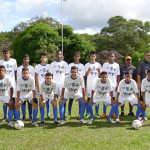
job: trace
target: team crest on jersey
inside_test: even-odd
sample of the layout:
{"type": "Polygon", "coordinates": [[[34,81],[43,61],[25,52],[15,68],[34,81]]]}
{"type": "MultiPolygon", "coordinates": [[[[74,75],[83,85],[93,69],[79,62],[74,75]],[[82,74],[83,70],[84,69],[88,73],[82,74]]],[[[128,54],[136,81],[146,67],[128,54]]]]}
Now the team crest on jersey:
{"type": "Polygon", "coordinates": [[[25,84],[25,88],[28,88],[28,84],[25,84]]]}
{"type": "Polygon", "coordinates": [[[110,70],[113,70],[113,67],[110,67],[110,70]]]}
{"type": "Polygon", "coordinates": [[[43,68],[43,72],[46,72],[46,68],[43,68]]]}
{"type": "Polygon", "coordinates": [[[6,68],[9,68],[9,64],[6,64],[6,68]]]}
{"type": "Polygon", "coordinates": [[[60,67],[62,66],[58,65],[58,69],[62,68],[60,67]]]}
{"type": "Polygon", "coordinates": [[[104,86],[100,89],[104,90],[106,88],[104,86]]]}
{"type": "Polygon", "coordinates": [[[96,70],[95,66],[93,66],[93,70],[96,70]]]}
{"type": "Polygon", "coordinates": [[[50,88],[47,88],[47,91],[50,91],[50,88]]]}
{"type": "Polygon", "coordinates": [[[126,87],[126,91],[129,91],[129,87],[126,87]]]}
{"type": "Polygon", "coordinates": [[[76,86],[75,85],[75,83],[72,83],[72,87],[76,86]]]}
{"type": "Polygon", "coordinates": [[[3,83],[0,83],[0,87],[3,87],[3,83]]]}

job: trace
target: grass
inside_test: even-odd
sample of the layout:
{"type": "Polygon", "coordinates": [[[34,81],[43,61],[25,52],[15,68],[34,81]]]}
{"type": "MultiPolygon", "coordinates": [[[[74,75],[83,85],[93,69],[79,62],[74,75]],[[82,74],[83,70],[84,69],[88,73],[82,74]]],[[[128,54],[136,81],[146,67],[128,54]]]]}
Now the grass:
{"type": "MultiPolygon", "coordinates": [[[[142,149],[145,150],[150,149],[150,120],[144,122],[142,127],[140,130],[136,130],[131,127],[131,124],[135,117],[128,116],[128,105],[126,102],[125,111],[125,116],[120,118],[122,123],[117,124],[113,124],[109,123],[106,119],[97,119],[93,125],[82,125],[78,123],[78,106],[76,102],[74,102],[72,112],[72,116],[71,120],[67,121],[64,126],[55,126],[52,121],[46,119],[46,125],[43,127],[32,127],[30,121],[25,121],[25,128],[21,130],[17,130],[13,128],[8,127],[6,123],[0,125],[0,150],[20,150],[24,149],[24,150],[28,149],[37,150],[45,150],[50,149],[55,150],[59,149],[64,150],[78,149],[82,150],[86,149],[91,150],[97,150],[101,149],[106,150],[114,149],[133,150],[138,150],[142,149]]],[[[2,105],[0,103],[0,118],[3,119],[2,105]]],[[[102,103],[100,103],[100,114],[102,114],[102,103]]],[[[149,109],[147,109],[147,117],[149,117],[150,113],[149,109]]],[[[38,113],[38,123],[40,123],[40,113],[38,113]]],[[[134,107],[134,114],[136,111],[136,107],[134,107]]],[[[52,106],[51,108],[51,117],[52,115],[52,106]]],[[[110,108],[106,111],[109,112],[110,108]]]]}

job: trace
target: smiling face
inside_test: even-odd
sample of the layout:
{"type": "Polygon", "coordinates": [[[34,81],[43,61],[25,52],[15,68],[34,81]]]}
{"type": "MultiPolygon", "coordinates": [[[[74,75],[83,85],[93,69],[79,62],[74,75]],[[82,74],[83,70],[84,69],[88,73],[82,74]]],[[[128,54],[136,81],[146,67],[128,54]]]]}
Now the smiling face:
{"type": "Polygon", "coordinates": [[[101,78],[102,83],[106,83],[107,79],[108,79],[108,75],[107,74],[103,74],[102,73],[101,78]]]}
{"type": "Polygon", "coordinates": [[[0,78],[3,78],[5,74],[6,71],[5,68],[0,68],[0,78]]]}
{"type": "Polygon", "coordinates": [[[30,74],[28,70],[26,70],[22,72],[22,75],[25,80],[27,80],[29,76],[29,74],[30,74]]]}
{"type": "Polygon", "coordinates": [[[53,79],[53,77],[51,76],[45,76],[46,85],[47,84],[51,84],[51,83],[53,79]]]}
{"type": "Polygon", "coordinates": [[[78,73],[78,69],[71,69],[71,77],[74,79],[76,79],[78,73]]]}

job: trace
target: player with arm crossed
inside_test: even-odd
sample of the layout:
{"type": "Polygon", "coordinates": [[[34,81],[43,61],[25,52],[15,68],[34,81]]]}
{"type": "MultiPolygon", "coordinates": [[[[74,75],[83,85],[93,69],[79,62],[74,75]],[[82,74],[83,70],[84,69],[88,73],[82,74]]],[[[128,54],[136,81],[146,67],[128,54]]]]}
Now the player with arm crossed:
{"type": "Polygon", "coordinates": [[[57,99],[56,85],[53,81],[53,75],[50,73],[46,73],[45,78],[45,80],[41,82],[39,89],[40,87],[40,106],[41,112],[40,110],[41,116],[41,122],[40,126],[41,126],[45,125],[44,120],[44,113],[45,115],[44,110],[46,101],[48,101],[49,100],[52,105],[53,109],[54,120],[54,124],[59,125],[59,123],[57,121],[57,102],[56,97],[57,99]]]}
{"type": "Polygon", "coordinates": [[[24,102],[25,101],[29,101],[33,106],[33,114],[32,125],[36,127],[40,126],[36,123],[36,120],[38,112],[38,99],[36,97],[35,86],[35,82],[34,78],[30,76],[30,73],[28,68],[23,68],[22,71],[22,78],[21,76],[18,80],[17,78],[17,97],[15,105],[16,112],[15,110],[16,120],[20,120],[20,107],[24,102]]]}
{"type": "Polygon", "coordinates": [[[110,80],[109,78],[108,80],[108,77],[107,72],[101,72],[101,78],[97,79],[95,84],[95,88],[92,91],[91,95],[91,99],[88,105],[89,110],[91,117],[91,121],[87,124],[92,124],[94,120],[93,109],[92,110],[92,105],[98,105],[101,101],[107,106],[111,106],[111,109],[108,117],[106,118],[112,123],[116,123],[115,121],[111,119],[113,113],[116,111],[117,105],[115,105],[115,101],[113,99],[113,93],[112,84],[110,80]]]}
{"type": "Polygon", "coordinates": [[[86,122],[83,118],[83,117],[85,110],[86,104],[85,97],[85,93],[84,82],[83,77],[79,76],[78,73],[78,68],[76,66],[72,66],[71,69],[71,74],[66,76],[64,82],[63,88],[62,89],[61,100],[59,102],[59,106],[60,118],[61,120],[60,125],[63,125],[64,123],[64,104],[67,100],[68,99],[74,99],[78,101],[81,104],[80,123],[85,124],[86,122]],[[82,88],[82,93],[80,89],[80,88],[82,88]]]}
{"type": "Polygon", "coordinates": [[[120,123],[119,116],[119,111],[118,106],[123,106],[126,101],[130,102],[130,103],[133,107],[134,105],[137,106],[136,117],[137,120],[139,116],[139,115],[141,112],[141,103],[139,97],[138,88],[136,84],[135,80],[132,79],[131,72],[127,71],[125,74],[125,79],[121,80],[118,87],[116,99],[117,108],[116,115],[117,119],[116,117],[116,122],[120,123]]]}
{"type": "MultiPolygon", "coordinates": [[[[24,54],[23,59],[23,63],[17,70],[17,78],[23,77],[22,76],[22,69],[24,68],[28,68],[30,72],[30,74],[34,79],[35,77],[35,71],[34,67],[29,64],[30,60],[30,58],[28,54],[24,54]]],[[[25,121],[26,119],[26,101],[21,105],[22,115],[23,115],[22,120],[25,121]]],[[[32,103],[31,105],[28,101],[28,105],[29,117],[30,122],[32,119],[32,103]]]]}

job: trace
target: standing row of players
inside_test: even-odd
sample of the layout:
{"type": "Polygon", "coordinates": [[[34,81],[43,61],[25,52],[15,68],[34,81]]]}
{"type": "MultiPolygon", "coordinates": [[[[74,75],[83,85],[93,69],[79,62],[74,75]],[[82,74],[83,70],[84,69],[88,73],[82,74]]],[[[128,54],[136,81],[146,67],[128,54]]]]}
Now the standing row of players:
{"type": "MultiPolygon", "coordinates": [[[[17,64],[15,59],[10,58],[10,50],[4,50],[3,53],[4,59],[0,60],[0,65],[4,65],[6,67],[1,66],[0,71],[0,75],[1,81],[0,85],[1,91],[0,89],[1,94],[0,99],[4,103],[3,108],[4,112],[4,116],[3,123],[7,118],[7,105],[9,105],[8,118],[8,125],[13,126],[13,124],[11,121],[14,114],[17,120],[20,120],[20,106],[22,111],[24,121],[26,117],[25,102],[28,101],[29,116],[32,121],[32,125],[39,126],[36,122],[36,118],[38,113],[38,101],[36,98],[35,85],[36,85],[40,100],[39,105],[40,105],[41,121],[41,126],[44,125],[44,108],[46,103],[47,113],[48,118],[49,116],[50,102],[53,106],[54,122],[55,124],[59,124],[57,121],[57,104],[56,100],[58,96],[60,96],[59,109],[61,121],[60,124],[64,124],[65,116],[65,110],[66,100],[69,99],[68,108],[68,120],[71,116],[71,112],[72,104],[74,99],[79,101],[79,107],[80,123],[86,123],[83,117],[86,108],[86,119],[88,118],[90,112],[92,120],[88,124],[92,124],[94,120],[92,106],[94,103],[96,112],[95,117],[100,118],[98,111],[99,109],[99,102],[102,101],[104,102],[103,109],[104,114],[100,117],[106,117],[106,109],[110,104],[112,108],[107,119],[113,123],[115,122],[119,122],[119,118],[118,105],[123,105],[126,100],[130,101],[130,110],[129,114],[133,115],[132,109],[132,105],[139,104],[138,110],[136,116],[137,117],[142,110],[140,106],[141,106],[139,99],[137,87],[134,80],[131,79],[132,76],[136,81],[136,68],[131,65],[132,61],[131,57],[129,56],[125,58],[126,64],[120,68],[118,64],[115,61],[115,54],[111,52],[108,56],[109,62],[104,63],[102,67],[99,63],[95,61],[96,57],[96,53],[92,51],[90,54],[90,62],[85,65],[85,66],[79,62],[80,58],[80,54],[75,52],[74,58],[75,62],[68,65],[63,59],[61,51],[56,51],[56,61],[52,62],[51,65],[47,64],[48,59],[46,54],[42,53],[40,57],[41,63],[35,66],[35,68],[29,65],[30,57],[26,54],[23,58],[23,65],[17,68],[17,64]],[[85,100],[85,77],[87,77],[86,89],[87,103],[85,100]],[[113,114],[117,117],[116,121],[112,121],[111,117],[113,114]],[[5,82],[6,82],[11,78],[10,82],[7,87],[5,82]],[[15,108],[14,112],[13,104],[16,97],[15,108]],[[17,78],[17,90],[16,88],[15,81],[17,78]],[[32,104],[33,106],[33,120],[32,117],[32,104]],[[125,79],[120,82],[120,77],[122,80],[125,76],[125,79]],[[6,78],[9,78],[4,82],[3,80],[6,78]],[[136,103],[132,103],[133,98],[136,103]],[[134,93],[137,93],[136,97],[135,98],[134,93]],[[11,94],[8,94],[8,90],[9,90],[11,94]],[[7,98],[3,98],[3,96],[7,96],[7,98]],[[7,76],[5,74],[5,68],[6,72],[7,76]],[[9,86],[9,88],[6,92],[6,90],[9,86]],[[117,98],[116,95],[116,90],[117,92],[117,98]],[[121,97],[122,95],[125,99],[121,97]]],[[[150,53],[148,50],[145,54],[146,60],[140,64],[138,71],[137,77],[139,89],[141,90],[141,83],[142,79],[146,77],[146,71],[150,66],[150,53]]],[[[144,97],[142,105],[144,109],[145,107],[144,102],[145,98],[144,97]]],[[[120,109],[122,110],[121,114],[123,115],[123,107],[120,109]]],[[[143,120],[145,117],[143,115],[143,120]]]]}

